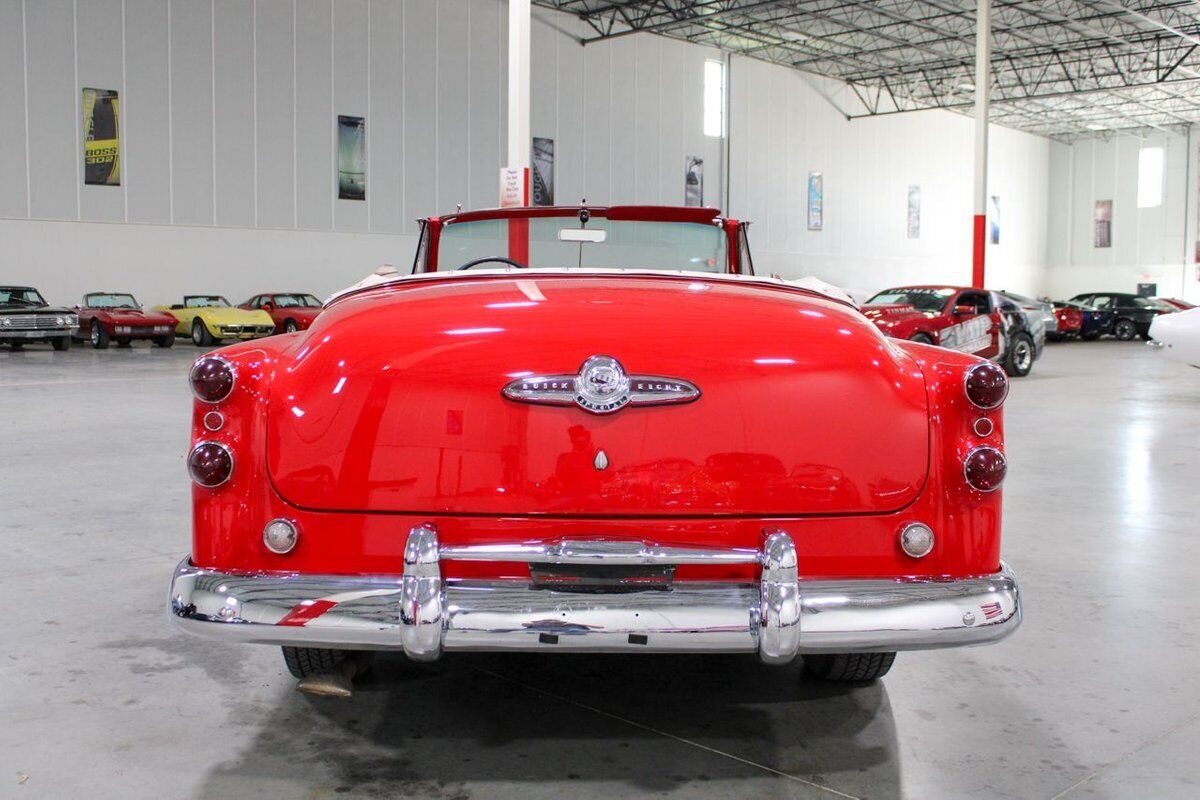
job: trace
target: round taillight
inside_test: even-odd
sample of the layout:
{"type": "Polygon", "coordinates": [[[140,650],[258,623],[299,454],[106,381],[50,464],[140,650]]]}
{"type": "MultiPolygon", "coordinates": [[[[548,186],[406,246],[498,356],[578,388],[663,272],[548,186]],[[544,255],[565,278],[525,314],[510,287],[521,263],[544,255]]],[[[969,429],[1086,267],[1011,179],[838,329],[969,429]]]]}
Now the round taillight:
{"type": "Polygon", "coordinates": [[[1007,467],[1005,457],[998,449],[988,446],[983,446],[971,450],[964,461],[964,475],[967,482],[973,489],[982,492],[990,492],[998,489],[1005,479],[1007,467]]]}
{"type": "Polygon", "coordinates": [[[995,363],[989,361],[974,365],[967,370],[964,376],[964,390],[969,401],[978,408],[989,410],[997,408],[1004,402],[1008,392],[1008,379],[1002,367],[995,363]]]}
{"type": "Polygon", "coordinates": [[[188,469],[193,481],[206,488],[215,488],[228,481],[232,473],[234,464],[232,454],[225,445],[213,442],[200,442],[192,449],[188,457],[188,469]]]}
{"type": "Polygon", "coordinates": [[[225,359],[219,356],[205,356],[195,362],[189,374],[189,382],[194,396],[205,403],[217,403],[229,396],[233,389],[236,381],[236,372],[233,366],[225,359]]]}

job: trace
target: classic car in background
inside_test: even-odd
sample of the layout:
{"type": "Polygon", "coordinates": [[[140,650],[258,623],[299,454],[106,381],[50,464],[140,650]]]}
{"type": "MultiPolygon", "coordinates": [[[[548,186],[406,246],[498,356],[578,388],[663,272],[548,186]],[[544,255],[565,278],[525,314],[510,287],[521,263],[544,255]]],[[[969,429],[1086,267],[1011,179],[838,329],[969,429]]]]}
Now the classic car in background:
{"type": "Polygon", "coordinates": [[[264,311],[233,307],[225,297],[214,295],[185,295],[180,304],[155,307],[154,311],[163,311],[176,319],[175,334],[189,336],[196,346],[208,346],[225,339],[252,339],[270,335],[275,332],[275,321],[264,311]]]}
{"type": "Polygon", "coordinates": [[[882,332],[891,337],[941,346],[997,361],[1002,364],[1010,376],[1021,377],[1029,373],[1035,360],[1041,356],[1045,340],[1045,327],[1040,315],[1032,319],[1012,301],[995,292],[973,288],[934,285],[898,287],[879,292],[867,301],[861,310],[882,332]]]}
{"type": "Polygon", "coordinates": [[[1190,310],[1197,307],[1196,304],[1177,298],[1154,297],[1153,300],[1170,305],[1179,311],[1190,310]]]}
{"type": "Polygon", "coordinates": [[[1155,345],[1168,358],[1200,369],[1200,308],[1194,308],[1174,314],[1157,316],[1152,322],[1149,333],[1152,340],[1150,344],[1155,345]]]}
{"type": "Polygon", "coordinates": [[[273,319],[276,333],[290,333],[307,329],[322,311],[322,302],[312,294],[302,293],[268,293],[254,296],[238,306],[243,309],[264,311],[273,319]]]}
{"type": "Polygon", "coordinates": [[[1047,339],[1051,341],[1063,341],[1080,335],[1083,325],[1083,307],[1078,305],[1064,302],[1053,302],[1054,313],[1057,319],[1057,327],[1055,331],[1047,333],[1047,339]]]}
{"type": "Polygon", "coordinates": [[[1015,303],[1026,313],[1031,325],[1036,325],[1039,318],[1047,335],[1057,332],[1058,327],[1058,319],[1052,303],[1049,301],[1030,298],[1005,290],[996,292],[1001,296],[1015,303]]]}
{"type": "MultiPolygon", "coordinates": [[[[306,689],[355,669],[353,651],[392,650],[422,662],[464,649],[557,652],[748,652],[776,665],[802,655],[807,673],[830,680],[868,681],[888,672],[897,651],[987,643],[1008,636],[1021,622],[1017,582],[1000,558],[1006,376],[1000,366],[969,354],[907,341],[890,342],[850,304],[793,283],[752,275],[745,225],[712,209],[641,207],[527,208],[461,213],[424,220],[414,272],[336,295],[307,333],[222,348],[197,360],[189,376],[195,399],[188,467],[194,490],[192,550],[171,576],[168,611],[186,631],[224,641],[281,644],[287,666],[306,689]],[[753,320],[729,335],[727,320],[753,320]]],[[[939,301],[967,307],[979,330],[959,335],[1033,348],[1032,339],[1000,331],[991,294],[951,290],[939,301]]]]}
{"type": "Polygon", "coordinates": [[[1163,314],[1175,313],[1178,309],[1168,303],[1130,293],[1097,292],[1078,294],[1072,300],[1096,309],[1111,311],[1115,318],[1110,332],[1119,340],[1128,341],[1139,335],[1146,339],[1150,338],[1150,327],[1155,318],[1163,314]]]}
{"type": "Polygon", "coordinates": [[[78,338],[87,337],[93,347],[97,349],[106,349],[114,339],[120,346],[128,346],[134,339],[149,339],[159,347],[168,348],[174,346],[176,318],[164,312],[145,312],[132,294],[116,292],[92,292],[85,295],[75,310],[79,320],[78,338]]]}
{"type": "Polygon", "coordinates": [[[0,286],[0,344],[6,344],[14,349],[19,349],[29,342],[50,342],[55,350],[68,350],[78,326],[78,318],[74,312],[64,308],[51,307],[35,288],[27,286],[0,286]]]}

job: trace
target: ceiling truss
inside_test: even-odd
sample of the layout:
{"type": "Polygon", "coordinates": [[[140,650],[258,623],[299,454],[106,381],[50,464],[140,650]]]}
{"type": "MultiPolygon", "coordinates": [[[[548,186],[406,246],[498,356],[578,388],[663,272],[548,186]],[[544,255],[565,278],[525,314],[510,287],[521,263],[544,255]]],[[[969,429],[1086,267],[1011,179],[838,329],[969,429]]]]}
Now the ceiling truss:
{"type": "MultiPolygon", "coordinates": [[[[849,119],[940,108],[971,114],[974,92],[975,0],[534,0],[535,4],[577,14],[590,28],[584,44],[649,31],[839,80],[850,88],[851,106],[841,109],[849,119]]],[[[1175,131],[1200,120],[1200,0],[993,0],[993,44],[991,64],[991,119],[996,123],[1065,141],[1121,133],[1175,131]]]]}

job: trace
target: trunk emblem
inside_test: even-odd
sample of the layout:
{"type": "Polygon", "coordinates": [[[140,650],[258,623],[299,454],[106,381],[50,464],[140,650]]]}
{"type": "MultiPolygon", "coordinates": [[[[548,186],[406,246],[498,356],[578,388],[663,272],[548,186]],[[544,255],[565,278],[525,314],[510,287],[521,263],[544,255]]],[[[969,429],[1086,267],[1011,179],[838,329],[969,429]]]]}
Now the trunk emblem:
{"type": "Polygon", "coordinates": [[[596,455],[593,463],[596,470],[601,471],[605,470],[609,465],[608,457],[603,450],[599,450],[596,455]]]}
{"type": "Polygon", "coordinates": [[[575,405],[591,413],[602,414],[612,413],[628,405],[656,405],[691,402],[700,396],[700,389],[690,382],[681,379],[659,376],[628,373],[617,359],[604,355],[595,355],[584,361],[577,374],[557,374],[528,376],[511,381],[501,390],[504,397],[519,402],[553,405],[575,405]]]}

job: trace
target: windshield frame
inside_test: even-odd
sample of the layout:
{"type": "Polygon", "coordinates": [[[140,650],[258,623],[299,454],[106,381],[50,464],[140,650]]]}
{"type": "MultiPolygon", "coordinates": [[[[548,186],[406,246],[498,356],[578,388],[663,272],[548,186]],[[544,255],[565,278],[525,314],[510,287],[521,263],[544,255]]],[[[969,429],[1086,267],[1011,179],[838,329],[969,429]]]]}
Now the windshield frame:
{"type": "Polygon", "coordinates": [[[548,206],[489,209],[421,219],[422,230],[411,274],[437,273],[440,237],[445,227],[468,222],[546,218],[578,219],[583,210],[591,217],[614,221],[704,224],[720,227],[725,236],[726,262],[716,274],[754,274],[751,265],[742,263],[740,243],[748,224],[734,219],[722,218],[717,209],[705,207],[645,206],[619,206],[603,207],[581,206],[548,206]]]}
{"type": "Polygon", "coordinates": [[[83,300],[83,308],[101,310],[137,310],[141,308],[141,304],[133,294],[126,292],[92,292],[84,295],[83,300]],[[97,297],[127,297],[133,302],[133,306],[96,306],[92,304],[92,298],[97,297]]]}
{"type": "Polygon", "coordinates": [[[183,308],[190,309],[219,308],[232,308],[233,306],[225,296],[213,295],[185,295],[183,298],[183,308]],[[189,300],[194,300],[197,299],[215,299],[222,302],[218,304],[193,305],[189,304],[189,300]]]}
{"type": "Polygon", "coordinates": [[[908,305],[913,307],[917,312],[927,314],[941,314],[946,312],[950,303],[954,302],[962,292],[957,288],[949,286],[901,286],[882,290],[874,294],[864,303],[864,307],[875,305],[908,305]],[[938,296],[945,291],[945,294],[941,306],[934,310],[924,309],[912,302],[897,303],[891,302],[881,302],[876,298],[891,294],[906,294],[915,293],[934,297],[938,296]]]}

